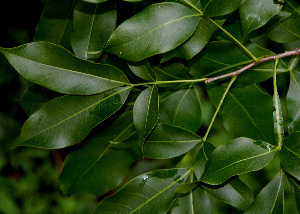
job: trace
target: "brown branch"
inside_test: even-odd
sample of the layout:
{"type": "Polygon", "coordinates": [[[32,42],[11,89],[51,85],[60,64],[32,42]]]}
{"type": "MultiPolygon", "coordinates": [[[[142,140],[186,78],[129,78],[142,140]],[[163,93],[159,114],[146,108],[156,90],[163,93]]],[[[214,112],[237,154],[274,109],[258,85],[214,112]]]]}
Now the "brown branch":
{"type": "Polygon", "coordinates": [[[205,79],[205,83],[209,83],[214,81],[217,80],[223,79],[223,78],[236,76],[249,69],[259,64],[269,61],[277,59],[279,59],[290,56],[300,55],[300,48],[296,48],[296,50],[290,51],[286,51],[286,52],[275,55],[269,56],[264,57],[259,60],[255,62],[255,61],[247,65],[240,69],[230,73],[214,77],[210,78],[209,77],[206,81],[205,79]]]}

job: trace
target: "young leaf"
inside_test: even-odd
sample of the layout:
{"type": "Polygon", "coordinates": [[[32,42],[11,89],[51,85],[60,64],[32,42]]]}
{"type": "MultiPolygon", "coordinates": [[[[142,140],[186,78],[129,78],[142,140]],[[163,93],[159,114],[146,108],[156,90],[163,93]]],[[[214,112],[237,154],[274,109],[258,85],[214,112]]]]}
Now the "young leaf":
{"type": "Polygon", "coordinates": [[[114,9],[114,2],[110,1],[107,3],[97,4],[87,3],[82,1],[78,1],[75,7],[73,20],[74,24],[74,32],[72,35],[71,44],[74,51],[77,56],[81,58],[91,60],[95,60],[99,57],[104,46],[107,41],[114,30],[116,25],[117,13],[114,9]],[[93,52],[98,52],[94,54],[93,52]]]}
{"type": "Polygon", "coordinates": [[[287,174],[287,179],[288,177],[289,183],[290,183],[294,193],[297,207],[298,212],[300,213],[300,181],[291,176],[287,174]]]}
{"type": "Polygon", "coordinates": [[[246,210],[253,201],[254,200],[254,196],[252,191],[250,187],[238,178],[236,178],[224,184],[219,186],[215,186],[203,185],[204,190],[208,192],[214,196],[217,199],[224,202],[229,204],[241,210],[246,210]]]}
{"type": "Polygon", "coordinates": [[[158,92],[157,88],[155,85],[150,88],[146,89],[139,95],[134,104],[133,111],[133,122],[138,132],[139,138],[138,140],[139,144],[143,151],[143,144],[145,140],[145,139],[152,130],[156,124],[158,120],[159,113],[158,92]]]}
{"type": "Polygon", "coordinates": [[[166,123],[178,126],[189,130],[195,132],[200,128],[202,120],[202,116],[201,105],[200,100],[196,92],[196,89],[191,86],[190,88],[181,90],[172,94],[163,101],[160,106],[160,123],[166,123]]]}
{"type": "Polygon", "coordinates": [[[225,15],[231,13],[240,7],[246,0],[234,0],[236,1],[228,0],[201,0],[201,4],[203,9],[203,15],[211,17],[214,16],[218,16],[225,15]]]}
{"type": "Polygon", "coordinates": [[[289,133],[292,133],[296,131],[300,131],[300,107],[299,109],[300,103],[300,72],[295,71],[291,71],[290,74],[290,84],[289,89],[286,100],[287,101],[288,117],[288,123],[289,133]]]}
{"type": "Polygon", "coordinates": [[[89,96],[64,96],[53,100],[49,102],[31,116],[26,122],[22,128],[19,140],[15,146],[31,146],[41,148],[63,148],[82,141],[91,130],[97,125],[106,119],[118,110],[124,103],[129,93],[130,89],[128,88],[116,88],[100,94],[89,96]]]}
{"type": "Polygon", "coordinates": [[[273,0],[247,0],[240,8],[239,10],[243,29],[244,37],[245,37],[252,31],[259,28],[266,24],[269,20],[281,10],[281,6],[278,4],[274,4],[273,0]]]}
{"type": "MultiPolygon", "coordinates": [[[[162,62],[168,61],[168,60],[172,58],[179,57],[189,60],[197,54],[205,47],[213,33],[218,29],[214,24],[207,19],[206,18],[202,18],[199,23],[196,30],[192,36],[185,42],[177,48],[168,52],[164,54],[162,54],[162,62]]],[[[214,20],[220,25],[222,25],[225,21],[226,20],[214,20]]]]}
{"type": "Polygon", "coordinates": [[[0,48],[0,52],[4,55],[15,69],[23,76],[27,79],[37,84],[61,93],[87,95],[99,93],[103,92],[107,90],[128,84],[129,82],[125,74],[120,70],[110,65],[104,65],[96,64],[86,61],[80,59],[71,54],[69,51],[57,45],[46,42],[35,42],[9,49],[4,48],[0,48]]]}
{"type": "Polygon", "coordinates": [[[283,173],[279,172],[276,176],[259,194],[255,199],[252,205],[246,210],[245,214],[260,213],[268,213],[272,214],[283,213],[283,201],[284,197],[283,180],[283,173]]]}
{"type": "Polygon", "coordinates": [[[253,171],[257,171],[267,165],[271,161],[277,150],[274,146],[265,142],[259,141],[255,141],[251,139],[247,138],[240,138],[230,141],[214,150],[209,159],[205,170],[200,180],[209,184],[216,185],[221,184],[234,175],[238,175],[253,171]]]}
{"type": "Polygon", "coordinates": [[[145,214],[162,213],[167,213],[168,209],[172,202],[173,198],[173,193],[177,186],[181,185],[180,184],[190,172],[184,169],[164,169],[146,173],[135,178],[128,183],[121,189],[118,192],[111,196],[106,198],[100,202],[95,213],[118,213],[127,214],[136,212],[145,214]]]}
{"type": "Polygon", "coordinates": [[[35,31],[34,41],[46,41],[60,45],[70,50],[71,50],[71,46],[70,41],[73,25],[73,12],[76,0],[63,0],[65,1],[57,0],[51,0],[46,3],[44,10],[35,31]]]}
{"type": "Polygon", "coordinates": [[[299,180],[300,180],[300,132],[295,132],[283,140],[283,146],[280,152],[280,157],[282,168],[287,172],[295,177],[299,180]]]}
{"type": "MultiPolygon", "coordinates": [[[[272,97],[262,91],[257,86],[253,84],[243,88],[232,88],[228,94],[222,106],[220,113],[222,117],[223,123],[226,129],[235,137],[247,137],[252,138],[256,140],[262,140],[271,143],[275,145],[274,138],[273,110],[273,104],[272,97]]],[[[216,84],[208,84],[207,87],[209,96],[213,103],[217,106],[226,88],[220,86],[216,84]]]]}
{"type": "Polygon", "coordinates": [[[212,144],[208,142],[205,142],[202,147],[200,151],[198,153],[195,159],[194,170],[195,174],[198,179],[202,178],[201,177],[204,172],[207,161],[210,159],[210,156],[213,151],[216,147],[212,144]]]}
{"type": "Polygon", "coordinates": [[[156,81],[156,77],[155,74],[147,60],[142,60],[144,61],[136,62],[128,62],[128,64],[133,73],[139,77],[146,80],[151,81],[156,81]]]}
{"type": "Polygon", "coordinates": [[[112,53],[131,61],[139,61],[159,53],[163,53],[175,48],[185,41],[192,35],[196,28],[200,19],[200,14],[189,8],[180,4],[172,2],[167,2],[163,3],[153,4],[131,18],[122,23],[115,31],[112,35],[105,49],[105,51],[112,53]]]}
{"type": "Polygon", "coordinates": [[[65,194],[70,195],[78,192],[83,191],[98,195],[101,195],[121,184],[128,172],[129,168],[136,158],[129,154],[126,150],[114,149],[112,144],[109,142],[121,142],[125,140],[133,133],[134,129],[132,121],[132,111],[123,114],[95,137],[88,141],[84,146],[77,150],[71,152],[67,157],[64,163],[63,169],[59,177],[60,183],[65,194]]]}
{"type": "MultiPolygon", "coordinates": [[[[252,62],[252,59],[246,54],[235,44],[231,42],[225,41],[209,42],[206,47],[200,54],[192,63],[190,69],[190,74],[196,77],[203,77],[216,76],[222,74],[231,72],[239,69],[248,64],[252,62]]],[[[237,79],[235,84],[240,87],[243,87],[251,84],[256,83],[262,82],[272,77],[273,75],[274,62],[267,62],[262,64],[258,65],[239,75],[237,79]]],[[[249,51],[257,57],[260,57],[270,55],[274,55],[274,53],[267,49],[262,48],[254,43],[250,43],[245,45],[249,51]]],[[[287,71],[286,65],[280,61],[277,68],[277,72],[283,72],[287,71]]]]}
{"type": "MultiPolygon", "coordinates": [[[[144,143],[143,152],[143,156],[149,158],[161,159],[172,158],[183,154],[187,152],[191,149],[203,140],[197,135],[185,129],[171,125],[158,123],[157,125],[149,135],[144,143]]],[[[136,143],[138,138],[138,134],[135,134],[126,141],[126,145],[127,144],[131,145],[135,151],[138,151],[136,143]]]]}

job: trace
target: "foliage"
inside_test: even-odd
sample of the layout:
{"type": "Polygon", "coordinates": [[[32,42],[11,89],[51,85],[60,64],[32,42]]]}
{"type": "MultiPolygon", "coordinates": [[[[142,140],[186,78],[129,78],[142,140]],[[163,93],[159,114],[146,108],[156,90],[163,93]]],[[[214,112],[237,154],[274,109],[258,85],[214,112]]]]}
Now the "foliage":
{"type": "Polygon", "coordinates": [[[1,88],[9,82],[19,81],[22,85],[15,94],[19,104],[29,117],[17,116],[14,111],[2,110],[0,125],[1,153],[13,156],[12,160],[0,159],[0,167],[4,173],[7,167],[11,168],[20,167],[13,161],[20,160],[24,184],[10,183],[9,174],[2,179],[0,195],[0,212],[16,213],[33,202],[21,194],[32,194],[32,189],[38,190],[38,184],[45,182],[57,187],[56,180],[66,196],[62,196],[57,189],[35,210],[25,210],[29,213],[44,212],[50,202],[57,205],[53,212],[76,213],[90,212],[101,213],[242,213],[267,213],[300,212],[300,69],[298,63],[300,52],[300,4],[295,0],[276,1],[270,0],[163,0],[144,1],[140,0],[53,0],[46,3],[35,31],[34,41],[11,48],[1,47],[1,88]],[[59,178],[49,158],[49,154],[57,154],[61,160],[67,153],[59,178]],[[47,161],[37,167],[35,162],[26,162],[35,157],[41,157],[47,161]],[[68,208],[67,199],[74,203],[80,200],[81,209],[68,208]],[[95,201],[94,195],[99,196],[99,206],[87,206],[88,201],[95,201]],[[17,151],[33,151],[25,155],[21,152],[11,152],[10,147],[17,151]],[[22,147],[27,146],[54,151],[31,149],[22,147]],[[20,206],[16,202],[18,198],[24,201],[20,206]],[[93,195],[86,195],[78,192],[85,192],[93,195]],[[34,176],[32,167],[36,167],[34,176]]]}

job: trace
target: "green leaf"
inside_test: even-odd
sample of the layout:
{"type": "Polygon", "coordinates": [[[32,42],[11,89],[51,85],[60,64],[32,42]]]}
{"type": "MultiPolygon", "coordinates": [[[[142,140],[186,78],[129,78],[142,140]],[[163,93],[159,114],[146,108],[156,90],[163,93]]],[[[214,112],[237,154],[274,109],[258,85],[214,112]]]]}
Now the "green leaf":
{"type": "Polygon", "coordinates": [[[120,70],[110,65],[102,65],[93,63],[79,59],[63,48],[54,44],[46,42],[36,42],[9,49],[4,48],[0,48],[0,52],[4,54],[4,55],[15,69],[23,76],[27,79],[35,83],[55,91],[62,93],[87,95],[99,93],[114,88],[128,84],[129,82],[125,74],[120,70]]]}
{"type": "Polygon", "coordinates": [[[218,186],[213,186],[205,185],[203,186],[204,190],[208,192],[214,196],[217,199],[233,206],[241,210],[246,210],[253,201],[254,200],[254,196],[252,191],[250,187],[238,178],[236,178],[222,185],[218,186]]]}
{"type": "Polygon", "coordinates": [[[261,191],[255,199],[253,203],[245,213],[245,214],[260,213],[268,213],[272,214],[283,213],[283,201],[284,197],[283,180],[283,173],[279,172],[273,180],[261,191]]]}
{"type": "Polygon", "coordinates": [[[216,185],[221,184],[234,175],[238,175],[253,171],[257,171],[265,166],[271,161],[277,150],[274,146],[265,142],[261,141],[255,141],[251,139],[247,138],[240,138],[230,141],[214,150],[209,159],[205,170],[200,180],[209,184],[216,185]]]}
{"type": "Polygon", "coordinates": [[[109,0],[84,0],[82,1],[93,3],[100,3],[108,1],[109,0]]]}
{"type": "Polygon", "coordinates": [[[298,1],[292,1],[290,0],[285,4],[288,8],[288,12],[291,12],[291,16],[283,21],[279,23],[267,33],[268,38],[275,41],[275,42],[282,43],[286,43],[295,41],[300,39],[300,5],[298,1]]]}
{"type": "Polygon", "coordinates": [[[151,81],[156,81],[156,76],[150,65],[147,60],[142,60],[144,61],[136,62],[128,62],[128,64],[132,72],[139,77],[146,80],[151,81]]]}
{"type": "Polygon", "coordinates": [[[209,16],[209,17],[225,15],[231,13],[239,8],[246,0],[234,0],[236,1],[228,0],[201,0],[201,4],[203,9],[203,15],[205,16],[209,16]]]}
{"type": "MultiPolygon", "coordinates": [[[[271,143],[275,145],[274,138],[273,109],[273,101],[271,96],[263,92],[257,85],[253,84],[243,88],[232,88],[228,94],[224,102],[220,111],[225,129],[235,137],[247,137],[252,138],[256,140],[262,140],[271,143]]],[[[219,86],[215,84],[208,84],[207,88],[209,96],[216,107],[220,100],[226,89],[225,87],[219,86]]]]}
{"type": "MultiPolygon", "coordinates": [[[[218,29],[214,24],[207,19],[206,18],[202,18],[199,23],[197,28],[193,35],[185,42],[181,45],[173,50],[170,51],[164,54],[162,54],[162,62],[164,62],[170,60],[171,58],[180,57],[185,59],[188,60],[195,56],[197,54],[205,47],[213,33],[218,29]]],[[[225,21],[226,20],[214,20],[220,25],[222,25],[225,21]]]]}
{"type": "Polygon", "coordinates": [[[202,120],[201,102],[197,94],[196,89],[190,86],[190,88],[181,90],[172,94],[163,101],[160,106],[160,123],[166,123],[181,127],[189,130],[195,132],[200,128],[202,120]]]}
{"type": "Polygon", "coordinates": [[[244,37],[245,37],[252,31],[261,27],[266,24],[269,20],[281,10],[281,6],[278,4],[274,4],[273,0],[247,0],[240,8],[239,10],[243,29],[244,37]]]}
{"type": "Polygon", "coordinates": [[[134,127],[132,121],[132,111],[126,112],[120,116],[106,128],[95,137],[88,141],[84,146],[77,150],[73,151],[69,154],[64,162],[64,166],[59,179],[65,194],[70,195],[78,192],[83,191],[98,195],[102,195],[108,191],[119,186],[127,174],[130,167],[136,158],[128,153],[125,149],[115,149],[111,143],[121,142],[127,139],[134,131],[134,127]]]}
{"type": "Polygon", "coordinates": [[[73,20],[74,24],[74,32],[72,35],[71,44],[74,51],[77,56],[84,59],[92,60],[96,60],[101,55],[101,51],[111,35],[115,28],[117,16],[117,12],[114,9],[114,2],[110,1],[108,3],[96,4],[89,3],[82,1],[78,1],[75,7],[73,20]],[[94,54],[93,52],[98,52],[94,54]]]}
{"type": "Polygon", "coordinates": [[[76,0],[63,0],[65,1],[57,0],[51,0],[46,3],[44,10],[35,31],[34,41],[46,41],[60,45],[70,50],[71,50],[71,46],[70,41],[71,35],[73,28],[73,12],[76,0]]]}
{"type": "Polygon", "coordinates": [[[146,173],[139,176],[135,178],[128,183],[121,189],[118,192],[111,196],[106,198],[100,202],[95,213],[120,213],[124,214],[131,213],[141,213],[145,214],[162,213],[167,213],[169,207],[172,202],[173,198],[173,193],[177,186],[181,185],[180,184],[190,172],[185,169],[164,169],[146,173]]]}
{"type": "Polygon", "coordinates": [[[211,154],[216,147],[212,144],[208,142],[205,142],[202,147],[200,151],[198,153],[195,159],[194,167],[194,171],[197,178],[200,179],[205,170],[206,164],[209,159],[211,154]]]}
{"type": "Polygon", "coordinates": [[[300,131],[300,72],[295,71],[291,71],[290,74],[290,84],[286,100],[287,101],[288,117],[288,123],[289,133],[292,133],[296,131],[300,131]]]}
{"type": "MultiPolygon", "coordinates": [[[[185,129],[171,125],[158,123],[151,133],[149,135],[144,143],[144,151],[143,156],[148,158],[163,159],[168,158],[172,158],[183,154],[187,152],[191,149],[203,140],[197,135],[185,129]]],[[[138,152],[137,143],[138,137],[137,133],[129,138],[126,142],[126,144],[130,144],[134,151],[138,152]]]]}
{"type": "Polygon", "coordinates": [[[177,193],[182,194],[187,193],[191,191],[196,187],[199,185],[200,181],[195,181],[191,183],[180,184],[182,185],[178,186],[174,192],[175,193],[177,193]]]}
{"type": "Polygon", "coordinates": [[[293,190],[296,202],[298,212],[300,213],[300,181],[287,174],[287,179],[288,177],[289,183],[290,183],[293,190]]]}
{"type": "Polygon", "coordinates": [[[131,61],[139,61],[159,53],[163,53],[175,48],[185,41],[192,35],[196,28],[200,19],[200,14],[193,10],[180,4],[171,2],[166,2],[164,3],[153,4],[131,18],[122,23],[115,31],[112,35],[104,51],[106,51],[131,61]]]}
{"type": "Polygon", "coordinates": [[[97,125],[106,119],[118,110],[124,103],[129,93],[130,89],[128,88],[116,88],[100,94],[88,96],[64,96],[53,100],[47,103],[27,120],[22,128],[19,140],[15,146],[31,146],[41,148],[63,148],[82,141],[91,130],[97,125]]]}
{"type": "MultiPolygon", "coordinates": [[[[202,77],[217,76],[221,74],[228,73],[239,69],[252,62],[252,59],[241,49],[235,44],[231,42],[225,41],[219,41],[217,42],[212,42],[208,43],[206,47],[192,63],[190,69],[190,74],[195,77],[202,77]]],[[[242,87],[246,86],[250,84],[262,82],[272,77],[273,75],[274,62],[267,62],[256,66],[246,71],[239,75],[235,83],[238,87],[242,87]]],[[[267,56],[270,55],[274,55],[274,53],[267,49],[262,48],[254,43],[250,43],[245,45],[249,51],[257,57],[267,56]]],[[[280,61],[277,68],[277,72],[279,73],[287,71],[286,65],[280,61]]]]}
{"type": "Polygon", "coordinates": [[[146,89],[139,95],[134,104],[133,111],[133,122],[138,132],[139,138],[138,140],[139,144],[143,152],[143,144],[145,140],[145,139],[152,130],[157,123],[158,122],[159,112],[159,100],[157,87],[154,84],[153,86],[147,89],[146,89]]]}
{"type": "Polygon", "coordinates": [[[283,140],[283,146],[280,152],[280,157],[282,168],[287,172],[295,177],[299,180],[300,180],[300,132],[295,132],[283,140]]]}

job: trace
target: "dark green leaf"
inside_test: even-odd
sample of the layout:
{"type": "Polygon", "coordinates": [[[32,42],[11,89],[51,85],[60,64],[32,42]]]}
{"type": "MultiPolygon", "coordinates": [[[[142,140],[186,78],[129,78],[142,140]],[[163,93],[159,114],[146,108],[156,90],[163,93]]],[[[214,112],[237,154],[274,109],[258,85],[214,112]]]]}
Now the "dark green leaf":
{"type": "Polygon", "coordinates": [[[173,198],[173,193],[176,188],[185,178],[189,173],[189,171],[182,169],[167,169],[165,170],[159,170],[146,173],[139,176],[135,178],[125,185],[125,186],[112,196],[108,197],[101,201],[95,213],[120,213],[124,214],[131,213],[141,213],[145,214],[162,213],[167,213],[168,209],[172,202],[173,198]]]}
{"type": "Polygon", "coordinates": [[[201,4],[203,8],[203,12],[205,16],[211,16],[209,17],[215,16],[219,16],[231,13],[239,8],[245,1],[246,0],[233,0],[235,1],[229,0],[201,0],[201,4]]]}
{"type": "Polygon", "coordinates": [[[182,194],[187,193],[191,191],[196,187],[199,185],[200,181],[194,181],[196,182],[182,184],[176,188],[177,189],[173,192],[175,193],[182,194]]]}
{"type": "Polygon", "coordinates": [[[145,139],[152,130],[156,124],[158,120],[159,114],[159,100],[157,87],[154,85],[150,88],[146,89],[139,95],[134,104],[133,111],[133,122],[138,132],[139,137],[138,142],[143,151],[143,144],[145,140],[145,139]]]}
{"type": "Polygon", "coordinates": [[[245,213],[245,214],[260,213],[267,213],[274,214],[283,213],[283,201],[284,197],[283,180],[283,173],[279,172],[276,176],[259,194],[255,199],[253,203],[245,213]]]}
{"type": "Polygon", "coordinates": [[[65,160],[63,169],[60,176],[60,181],[63,191],[68,195],[81,191],[89,192],[97,195],[101,195],[121,184],[121,183],[127,174],[130,166],[136,159],[125,150],[114,149],[112,144],[110,142],[116,143],[125,140],[133,133],[134,129],[132,121],[132,112],[126,112],[119,117],[108,127],[99,133],[98,137],[93,138],[86,143],[83,147],[70,153],[65,160]]]}
{"type": "Polygon", "coordinates": [[[194,169],[196,177],[197,177],[199,180],[204,172],[207,161],[210,159],[210,156],[213,151],[216,147],[212,144],[208,142],[205,142],[202,147],[200,151],[198,153],[195,159],[194,169]]]}
{"type": "Polygon", "coordinates": [[[278,24],[282,21],[286,19],[291,16],[291,13],[286,12],[282,11],[281,11],[275,15],[275,16],[271,18],[269,22],[268,22],[261,28],[261,32],[267,32],[278,24]]]}
{"type": "Polygon", "coordinates": [[[300,213],[300,181],[287,174],[287,178],[288,178],[290,184],[291,184],[294,194],[296,202],[298,212],[300,213]]]}
{"type": "MultiPolygon", "coordinates": [[[[202,18],[199,23],[197,28],[194,34],[184,43],[177,48],[168,52],[164,54],[162,54],[163,57],[162,62],[168,61],[170,59],[176,57],[181,57],[187,60],[191,59],[193,57],[197,54],[205,47],[213,33],[218,29],[214,24],[207,19],[206,18],[202,18]]],[[[225,20],[216,20],[216,21],[219,25],[223,24],[225,20]]]]}
{"type": "Polygon", "coordinates": [[[128,64],[133,73],[139,77],[146,80],[151,81],[156,81],[156,77],[155,74],[147,60],[142,60],[144,61],[136,62],[128,62],[128,64]]]}
{"type": "Polygon", "coordinates": [[[73,23],[72,17],[75,4],[77,0],[63,0],[65,1],[57,0],[52,0],[47,2],[39,22],[36,28],[36,32],[35,34],[34,41],[46,41],[54,43],[62,46],[68,49],[71,49],[70,40],[72,31],[73,23]]]}
{"type": "MultiPolygon", "coordinates": [[[[241,49],[235,44],[231,42],[225,41],[214,42],[208,43],[206,47],[195,60],[190,68],[190,74],[196,77],[201,77],[216,76],[220,74],[226,73],[237,70],[252,62],[252,59],[241,49]]],[[[256,66],[246,71],[239,75],[236,82],[237,86],[242,87],[251,84],[265,81],[273,76],[274,62],[267,62],[256,66]]],[[[247,49],[257,57],[266,56],[275,54],[269,50],[260,47],[253,43],[249,43],[251,44],[246,44],[247,49]]],[[[288,71],[284,63],[280,62],[277,68],[277,73],[288,71]]]]}
{"type": "Polygon", "coordinates": [[[65,96],[52,100],[46,104],[29,118],[23,126],[19,140],[15,146],[31,146],[41,148],[63,148],[82,141],[91,130],[97,125],[106,119],[118,110],[124,103],[129,93],[130,89],[128,88],[116,88],[100,94],[88,96],[65,96]]]}
{"type": "MultiPolygon", "coordinates": [[[[273,109],[273,101],[271,96],[265,93],[257,86],[253,84],[243,88],[232,88],[228,94],[222,106],[220,113],[222,117],[223,123],[225,128],[235,137],[247,137],[252,138],[256,140],[262,140],[270,143],[275,144],[274,139],[273,109]]],[[[209,96],[213,103],[217,106],[221,98],[224,93],[226,88],[219,86],[215,84],[208,84],[207,87],[209,96]]]]}
{"type": "MultiPolygon", "coordinates": [[[[203,140],[197,135],[185,129],[171,125],[158,123],[157,125],[149,135],[144,144],[144,151],[143,156],[145,157],[159,159],[172,158],[183,154],[187,152],[191,149],[203,140]]],[[[126,141],[126,143],[130,144],[133,149],[138,153],[137,144],[138,136],[139,135],[135,134],[126,141]]]]}
{"type": "Polygon", "coordinates": [[[200,128],[202,120],[202,116],[201,105],[200,100],[197,94],[196,89],[191,86],[191,87],[187,89],[183,89],[173,94],[168,97],[161,103],[160,108],[160,123],[166,123],[175,125],[193,131],[191,132],[196,132],[200,128]]]}
{"type": "Polygon", "coordinates": [[[163,53],[175,48],[185,41],[192,35],[196,28],[200,19],[200,14],[189,8],[177,3],[166,2],[164,3],[153,4],[131,18],[121,24],[112,35],[105,49],[107,51],[131,61],[139,61],[159,53],[163,53]]]}
{"type": "Polygon", "coordinates": [[[27,79],[35,83],[58,92],[69,94],[82,94],[86,95],[100,93],[107,90],[128,84],[129,82],[125,74],[120,70],[110,65],[102,65],[93,63],[79,59],[63,48],[54,44],[46,42],[36,42],[9,49],[0,48],[0,52],[4,54],[4,55],[15,69],[23,76],[27,79]]]}
{"type": "Polygon", "coordinates": [[[219,200],[229,204],[241,210],[246,210],[253,201],[254,200],[254,196],[252,191],[250,187],[238,178],[236,178],[222,185],[218,186],[203,186],[204,190],[210,193],[216,198],[219,200]]]}
{"type": "Polygon", "coordinates": [[[288,118],[288,119],[289,125],[288,123],[289,132],[292,133],[296,131],[300,131],[300,83],[300,72],[295,71],[291,71],[290,74],[290,85],[286,100],[287,100],[288,118]]]}
{"type": "Polygon", "coordinates": [[[270,19],[280,11],[281,7],[279,4],[274,4],[273,0],[248,0],[241,6],[240,11],[239,9],[242,24],[244,36],[245,37],[252,31],[261,27],[267,23],[270,19]]]}
{"type": "Polygon", "coordinates": [[[107,41],[114,30],[116,25],[117,13],[114,9],[114,1],[109,1],[108,3],[96,4],[87,3],[82,1],[78,1],[75,7],[74,16],[73,23],[74,21],[74,32],[72,36],[71,44],[74,51],[77,56],[81,58],[91,60],[95,60],[99,57],[104,46],[107,41]]]}
{"type": "Polygon", "coordinates": [[[247,138],[238,138],[227,143],[221,146],[214,150],[209,159],[205,170],[200,180],[209,184],[217,185],[225,182],[229,178],[235,175],[238,175],[253,171],[256,171],[262,168],[271,161],[277,150],[274,146],[265,142],[261,141],[255,141],[251,139],[247,138]]]}
{"type": "Polygon", "coordinates": [[[284,170],[295,177],[299,180],[300,180],[300,132],[295,132],[283,140],[283,146],[280,152],[280,154],[281,164],[284,170]]]}

